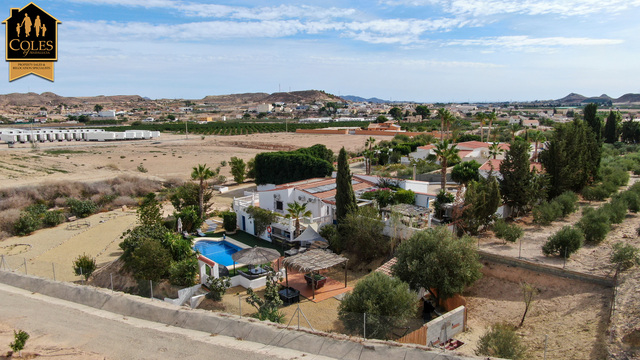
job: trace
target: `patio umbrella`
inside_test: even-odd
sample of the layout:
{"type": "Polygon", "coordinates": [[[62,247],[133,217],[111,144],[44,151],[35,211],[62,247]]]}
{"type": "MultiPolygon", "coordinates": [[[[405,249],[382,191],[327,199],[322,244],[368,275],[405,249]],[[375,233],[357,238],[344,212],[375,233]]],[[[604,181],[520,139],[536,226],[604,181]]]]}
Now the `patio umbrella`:
{"type": "Polygon", "coordinates": [[[231,255],[234,262],[247,264],[250,265],[258,265],[271,262],[279,258],[280,254],[277,250],[255,246],[252,248],[243,249],[231,255]]]}

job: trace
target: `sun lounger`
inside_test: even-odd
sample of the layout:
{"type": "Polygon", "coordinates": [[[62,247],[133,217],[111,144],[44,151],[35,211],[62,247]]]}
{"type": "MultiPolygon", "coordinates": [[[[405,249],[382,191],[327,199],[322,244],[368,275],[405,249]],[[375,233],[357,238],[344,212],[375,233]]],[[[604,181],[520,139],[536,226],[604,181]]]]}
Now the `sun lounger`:
{"type": "Polygon", "coordinates": [[[198,228],[196,231],[198,236],[201,237],[205,237],[206,235],[201,231],[202,230],[198,228]]]}

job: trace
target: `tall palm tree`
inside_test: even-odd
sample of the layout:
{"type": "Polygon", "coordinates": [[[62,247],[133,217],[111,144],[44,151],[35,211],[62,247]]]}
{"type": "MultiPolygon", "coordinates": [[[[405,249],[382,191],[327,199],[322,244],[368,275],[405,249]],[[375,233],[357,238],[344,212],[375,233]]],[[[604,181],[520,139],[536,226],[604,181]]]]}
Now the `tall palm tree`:
{"type": "Polygon", "coordinates": [[[481,138],[480,141],[483,142],[484,140],[483,129],[484,123],[485,125],[486,114],[482,112],[478,112],[475,114],[475,118],[480,122],[481,138]]]}
{"type": "Polygon", "coordinates": [[[445,108],[441,108],[439,109],[438,110],[438,116],[441,120],[440,140],[441,142],[443,141],[443,137],[445,126],[448,122],[450,122],[451,117],[451,113],[446,109],[445,108]]]}
{"type": "Polygon", "coordinates": [[[203,209],[204,195],[207,185],[206,181],[216,175],[206,164],[198,164],[195,168],[194,166],[191,175],[191,179],[199,181],[199,216],[204,219],[203,209]]]}
{"type": "Polygon", "coordinates": [[[312,216],[312,212],[306,209],[306,203],[299,204],[296,200],[292,203],[288,203],[287,208],[288,215],[287,213],[286,218],[292,218],[295,220],[295,224],[294,239],[300,235],[300,218],[304,217],[308,217],[312,216]]]}
{"type": "Polygon", "coordinates": [[[533,159],[534,157],[534,162],[538,162],[538,148],[539,143],[546,141],[546,137],[542,131],[537,130],[529,133],[529,140],[533,142],[534,142],[535,145],[533,159]]]}
{"type": "Polygon", "coordinates": [[[444,140],[439,143],[437,143],[434,149],[434,153],[437,159],[440,163],[442,168],[441,173],[441,190],[445,190],[446,180],[447,164],[460,159],[458,155],[458,150],[455,144],[451,144],[448,140],[444,140]]]}
{"type": "Polygon", "coordinates": [[[371,159],[370,159],[372,152],[372,148],[375,143],[376,139],[372,137],[369,137],[365,142],[365,148],[368,148],[368,154],[365,150],[365,170],[367,175],[369,175],[371,170],[371,159]]]}
{"type": "Polygon", "coordinates": [[[489,155],[493,157],[493,159],[496,159],[496,157],[504,152],[504,148],[503,150],[496,141],[489,146],[489,155]]]}
{"type": "Polygon", "coordinates": [[[490,120],[489,121],[489,125],[487,137],[487,141],[489,141],[492,128],[492,124],[495,119],[496,121],[496,117],[495,108],[491,113],[485,114],[486,119],[490,120]]]}

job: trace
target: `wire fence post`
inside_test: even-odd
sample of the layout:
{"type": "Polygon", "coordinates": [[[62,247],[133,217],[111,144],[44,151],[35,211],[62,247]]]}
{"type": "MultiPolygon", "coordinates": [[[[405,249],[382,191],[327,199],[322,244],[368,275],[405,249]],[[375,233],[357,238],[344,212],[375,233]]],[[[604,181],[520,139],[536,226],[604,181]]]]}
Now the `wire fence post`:
{"type": "Polygon", "coordinates": [[[565,269],[566,265],[567,253],[567,249],[565,246],[564,257],[563,269],[565,269]]]}
{"type": "Polygon", "coordinates": [[[547,348],[547,344],[548,336],[549,335],[545,334],[545,338],[544,353],[544,358],[542,359],[546,360],[547,348]]]}
{"type": "Polygon", "coordinates": [[[27,270],[27,265],[26,258],[23,258],[24,261],[25,275],[28,275],[27,270]]]}
{"type": "Polygon", "coordinates": [[[3,270],[6,270],[6,265],[4,255],[0,255],[0,266],[1,266],[3,270]]]}
{"type": "Polygon", "coordinates": [[[519,243],[519,254],[518,258],[521,259],[522,242],[522,235],[519,240],[520,240],[519,243]]]}
{"type": "Polygon", "coordinates": [[[366,339],[366,313],[363,313],[363,339],[366,339]]]}
{"type": "Polygon", "coordinates": [[[80,269],[81,282],[83,286],[84,284],[84,278],[82,269],[80,266],[79,270],[80,269]]]}
{"type": "Polygon", "coordinates": [[[113,280],[112,273],[110,273],[110,282],[112,293],[113,291],[113,280]]]}
{"type": "Polygon", "coordinates": [[[298,331],[300,328],[300,309],[299,311],[300,307],[298,302],[297,312],[298,312],[297,318],[298,326],[298,331]]]}
{"type": "Polygon", "coordinates": [[[240,293],[238,293],[239,309],[239,314],[240,318],[242,318],[241,303],[241,297],[240,293]]]}
{"type": "Polygon", "coordinates": [[[53,280],[56,281],[55,266],[55,265],[52,261],[52,268],[53,276],[53,280]]]}
{"type": "Polygon", "coordinates": [[[153,299],[153,287],[152,280],[150,280],[150,297],[152,301],[153,299]]]}

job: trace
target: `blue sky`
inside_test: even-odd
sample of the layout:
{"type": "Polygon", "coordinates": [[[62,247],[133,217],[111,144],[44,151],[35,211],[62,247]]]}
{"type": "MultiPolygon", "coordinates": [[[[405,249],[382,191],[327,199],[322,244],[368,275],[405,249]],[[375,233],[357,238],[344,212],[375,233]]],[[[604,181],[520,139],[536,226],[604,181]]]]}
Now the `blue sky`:
{"type": "MultiPolygon", "coordinates": [[[[10,83],[0,79],[0,93],[49,91],[66,96],[137,94],[153,98],[198,98],[219,94],[317,89],[336,94],[424,102],[505,101],[555,99],[574,91],[592,97],[605,93],[615,98],[629,92],[640,93],[640,40],[640,0],[456,0],[302,1],[252,1],[217,2],[190,0],[43,0],[34,2],[59,20],[59,55],[53,83],[31,76],[10,83]]],[[[23,7],[29,3],[8,0],[0,8],[2,20],[9,16],[10,7],[23,7]]],[[[9,74],[5,61],[0,64],[0,73],[9,74]]]]}

